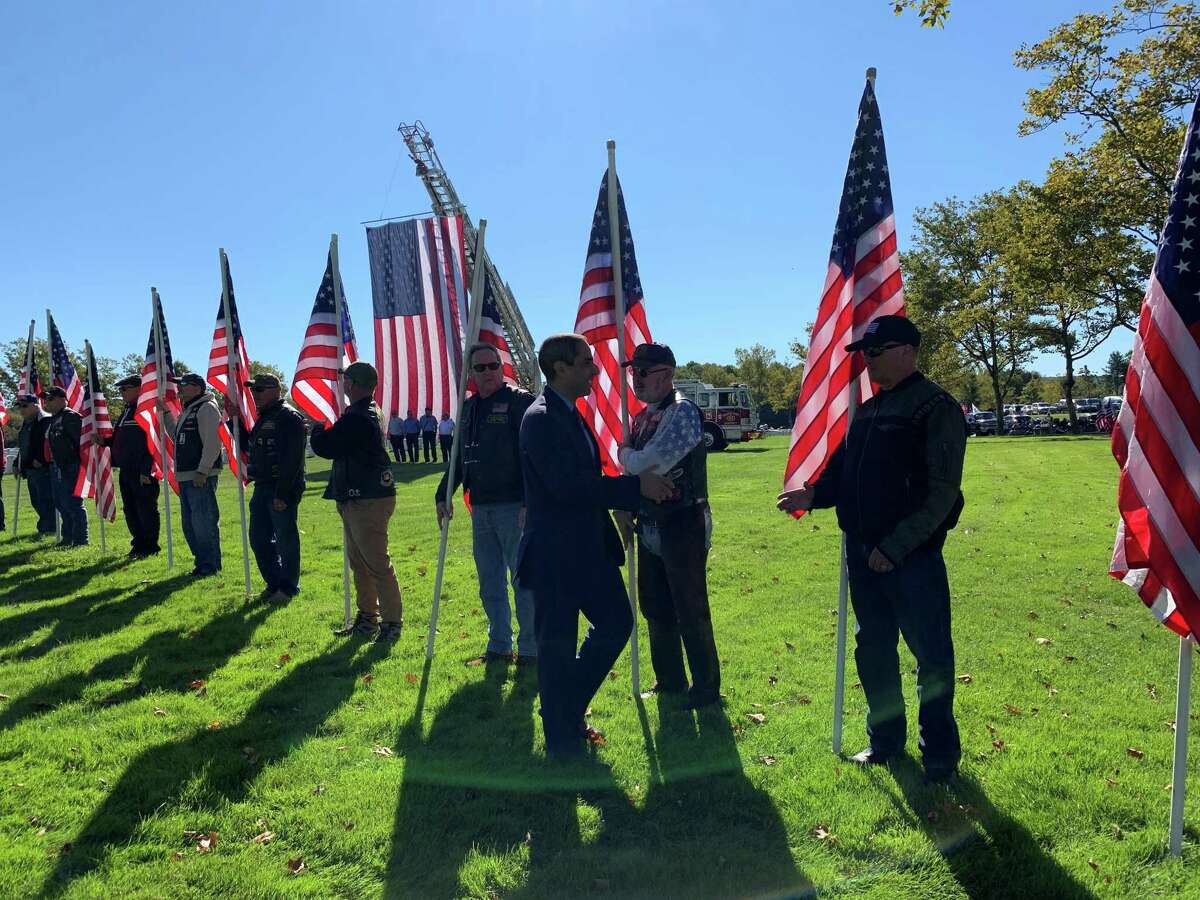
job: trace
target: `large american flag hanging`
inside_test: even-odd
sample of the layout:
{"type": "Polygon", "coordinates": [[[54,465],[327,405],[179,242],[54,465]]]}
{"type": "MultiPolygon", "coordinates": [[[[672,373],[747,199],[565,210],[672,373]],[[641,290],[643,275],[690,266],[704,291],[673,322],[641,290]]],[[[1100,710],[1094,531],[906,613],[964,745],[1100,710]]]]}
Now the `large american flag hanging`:
{"type": "Polygon", "coordinates": [[[355,339],[344,291],[339,280],[338,289],[342,296],[342,349],[338,349],[338,332],[335,308],[333,264],[330,254],[320,287],[317,293],[293,378],[290,394],[297,407],[311,417],[330,426],[337,420],[339,407],[336,396],[338,370],[344,368],[358,359],[355,339]]]}
{"type": "MultiPolygon", "coordinates": [[[[256,420],[256,408],[251,390],[243,384],[251,377],[249,361],[237,311],[231,276],[226,256],[222,251],[221,264],[224,290],[227,294],[232,327],[227,328],[224,310],[224,299],[220,300],[211,348],[206,379],[211,386],[234,403],[237,410],[241,428],[247,431],[252,429],[256,420]],[[235,371],[230,373],[227,341],[231,338],[234,342],[233,362],[235,371]]],[[[224,447],[231,471],[236,475],[241,475],[229,428],[223,416],[218,435],[224,447]]]]}
{"type": "Polygon", "coordinates": [[[466,253],[461,216],[406,220],[366,229],[372,282],[376,368],[380,380],[375,394],[383,421],[411,410],[420,414],[427,406],[437,415],[456,412],[466,318],[466,253]]]}
{"type": "Polygon", "coordinates": [[[66,404],[69,408],[78,411],[83,398],[83,388],[74,365],[71,361],[62,338],[52,317],[48,315],[49,338],[51,362],[51,377],[53,386],[62,388],[66,393],[66,404]]]}
{"type": "Polygon", "coordinates": [[[881,122],[872,80],[868,79],[860,102],[857,125],[844,185],[824,286],[806,360],[785,473],[785,490],[800,489],[805,482],[814,482],[846,434],[852,381],[858,380],[861,399],[870,397],[873,390],[860,354],[847,354],[843,347],[862,336],[868,323],[876,316],[905,313],[890,182],[881,122]]]}
{"type": "Polygon", "coordinates": [[[1110,573],[1135,589],[1143,601],[1161,621],[1181,636],[1196,634],[1200,623],[1200,247],[1200,100],[1188,128],[1153,271],[1150,276],[1125,382],[1125,398],[1112,435],[1112,450],[1121,467],[1118,494],[1119,520],[1110,573]]]}
{"type": "MultiPolygon", "coordinates": [[[[516,372],[507,338],[507,334],[495,295],[491,277],[485,276],[485,286],[481,309],[478,342],[487,344],[494,348],[499,356],[505,382],[514,387],[518,386],[516,372]]],[[[467,393],[471,394],[477,391],[473,374],[468,377],[467,393]]]]}
{"type": "MultiPolygon", "coordinates": [[[[591,427],[597,439],[605,472],[612,474],[620,472],[617,453],[622,435],[620,390],[620,379],[625,376],[618,364],[617,324],[613,266],[614,250],[611,246],[606,173],[601,181],[590,237],[575,328],[592,346],[595,362],[600,371],[588,396],[577,401],[581,414],[591,427]]],[[[648,325],[634,245],[621,189],[617,183],[620,247],[615,250],[622,277],[625,312],[623,327],[626,359],[630,357],[637,346],[652,340],[648,325]]],[[[630,419],[643,408],[629,386],[627,393],[630,419]]]]}
{"type": "Polygon", "coordinates": [[[172,380],[175,375],[167,328],[163,316],[161,300],[156,293],[154,315],[161,330],[163,359],[159,361],[155,338],[155,321],[152,320],[135,413],[137,422],[146,433],[149,450],[154,461],[154,475],[161,479],[164,475],[174,492],[179,494],[179,486],[175,476],[175,450],[173,433],[161,427],[157,406],[160,376],[163,382],[163,401],[173,417],[178,420],[182,410],[176,383],[172,380]],[[160,433],[163,439],[160,444],[160,433]]]}
{"type": "Polygon", "coordinates": [[[31,330],[30,335],[27,339],[27,346],[20,374],[18,389],[18,394],[40,396],[41,392],[40,378],[37,371],[36,362],[35,345],[31,330]]]}
{"type": "Polygon", "coordinates": [[[93,444],[93,434],[105,439],[113,437],[113,429],[108,410],[107,403],[98,376],[94,358],[89,352],[87,378],[80,413],[82,418],[80,438],[80,452],[81,462],[74,491],[75,496],[94,498],[98,514],[109,522],[115,521],[116,509],[115,492],[112,474],[111,451],[108,446],[93,444]]]}

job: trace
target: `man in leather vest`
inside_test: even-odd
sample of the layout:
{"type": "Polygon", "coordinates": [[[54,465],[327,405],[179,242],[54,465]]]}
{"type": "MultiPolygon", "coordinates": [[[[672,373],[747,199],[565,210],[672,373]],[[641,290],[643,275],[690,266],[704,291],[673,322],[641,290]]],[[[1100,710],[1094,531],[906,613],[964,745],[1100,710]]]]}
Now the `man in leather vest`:
{"type": "Polygon", "coordinates": [[[94,432],[91,438],[95,444],[111,447],[112,465],[119,470],[118,480],[124,516],[131,538],[130,558],[138,559],[159,553],[160,518],[158,510],[159,482],[153,475],[154,461],[149,449],[148,436],[137,420],[136,407],[142,378],[136,375],[127,377],[116,383],[125,407],[114,425],[112,435],[105,438],[94,432]]]}
{"type": "Polygon", "coordinates": [[[17,440],[18,454],[15,469],[15,476],[25,479],[31,507],[37,515],[36,537],[40,538],[54,535],[56,531],[55,512],[51,486],[49,461],[46,454],[45,433],[50,417],[42,408],[37,397],[31,393],[17,396],[15,404],[23,419],[17,440]]]}
{"type": "MultiPolygon", "coordinates": [[[[252,390],[257,412],[256,426],[248,433],[240,432],[240,444],[249,479],[255,485],[249,504],[249,542],[266,587],[257,598],[261,601],[285,603],[299,593],[301,551],[297,520],[298,506],[305,488],[305,450],[307,434],[303,416],[281,398],[282,386],[277,377],[269,373],[260,373],[244,384],[252,390]]],[[[226,397],[226,415],[237,414],[226,397]]]]}
{"type": "Polygon", "coordinates": [[[960,487],[966,442],[965,420],[957,401],[916,369],[920,332],[905,317],[888,315],[869,322],[863,338],[846,346],[847,352],[862,351],[870,380],[881,389],[859,407],[844,444],[838,447],[815,484],[781,494],[778,506],[787,512],[836,506],[838,522],[845,535],[848,573],[856,625],[856,665],[868,704],[867,724],[870,746],[852,758],[859,764],[885,763],[904,751],[906,740],[905,710],[899,671],[898,638],[902,635],[916,659],[920,742],[928,780],[941,782],[953,776],[962,753],[953,711],[955,674],[948,584],[942,549],[947,532],[957,523],[963,503],[960,487]]]}
{"type": "Polygon", "coordinates": [[[82,499],[74,493],[80,466],[80,436],[83,424],[80,414],[66,405],[66,391],[60,387],[51,387],[43,395],[45,407],[51,416],[46,429],[46,437],[51,459],[51,490],[61,521],[61,536],[57,547],[82,546],[88,544],[88,520],[82,499]]]}
{"type": "MultiPolygon", "coordinates": [[[[669,346],[650,342],[637,347],[626,366],[632,368],[634,393],[646,405],[631,422],[630,434],[618,453],[626,474],[656,471],[671,478],[674,488],[671,498],[659,503],[643,498],[636,513],[639,602],[648,626],[651,657],[657,681],[654,690],[663,696],[685,698],[687,708],[701,708],[720,701],[720,667],[712,626],[706,579],[706,567],[711,531],[711,516],[707,499],[706,459],[700,410],[692,402],[675,393],[673,382],[676,360],[669,346]],[[691,674],[690,689],[684,666],[684,651],[691,674]]],[[[630,521],[627,513],[616,514],[627,535],[630,521]]]]}
{"type": "MultiPolygon", "coordinates": [[[[510,576],[515,578],[518,551],[524,520],[524,488],[519,451],[519,434],[522,417],[535,398],[531,394],[505,384],[499,354],[491,344],[477,343],[466,356],[478,391],[463,404],[460,446],[453,475],[447,470],[434,494],[439,528],[445,518],[452,517],[452,495],[459,482],[470,494],[472,538],[481,604],[488,619],[488,642],[483,659],[487,662],[508,661],[513,655],[512,613],[508,590],[510,576]]],[[[517,664],[536,665],[537,652],[532,595],[529,590],[514,586],[516,612],[518,624],[517,664]]]]}
{"type": "Polygon", "coordinates": [[[177,380],[182,408],[179,418],[175,418],[162,402],[158,401],[159,414],[174,437],[176,478],[180,489],[180,516],[185,539],[194,557],[193,577],[209,577],[222,569],[219,518],[216,491],[221,462],[221,448],[219,429],[222,414],[215,399],[209,394],[204,379],[198,374],[188,373],[177,380]]]}
{"type": "Polygon", "coordinates": [[[388,524],[395,508],[395,486],[385,446],[383,429],[373,395],[379,378],[373,366],[358,361],[345,368],[344,381],[350,403],[333,427],[325,429],[322,423],[315,424],[310,444],[317,455],[334,461],[324,498],[334,500],[343,522],[344,541],[355,583],[358,614],[353,624],[335,633],[389,643],[399,640],[402,626],[402,598],[388,550],[388,524]]]}

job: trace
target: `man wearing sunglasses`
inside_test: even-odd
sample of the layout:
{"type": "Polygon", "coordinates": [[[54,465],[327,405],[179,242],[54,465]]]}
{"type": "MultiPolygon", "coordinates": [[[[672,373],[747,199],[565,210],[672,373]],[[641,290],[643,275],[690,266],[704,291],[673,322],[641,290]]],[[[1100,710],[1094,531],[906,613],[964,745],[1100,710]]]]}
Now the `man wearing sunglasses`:
{"type": "MultiPolygon", "coordinates": [[[[473,546],[481,604],[488,618],[488,641],[483,658],[485,662],[505,662],[513,658],[512,610],[509,604],[509,580],[515,575],[518,549],[524,518],[524,487],[519,454],[519,433],[522,417],[534,399],[532,395],[505,383],[499,354],[491,344],[477,343],[469,350],[468,359],[476,391],[462,406],[459,451],[453,474],[445,472],[435,494],[438,527],[453,514],[451,498],[460,482],[470,495],[473,546]]],[[[537,658],[532,598],[528,590],[514,587],[517,624],[516,659],[518,665],[534,665],[537,658]]]]}
{"type": "Polygon", "coordinates": [[[836,506],[839,526],[845,532],[848,573],[856,625],[856,666],[868,703],[867,724],[870,746],[852,758],[859,764],[885,763],[905,750],[906,724],[897,645],[901,634],[918,663],[919,735],[928,780],[945,781],[954,775],[961,755],[959,735],[953,714],[955,671],[950,619],[950,597],[942,549],[947,532],[956,525],[964,503],[960,486],[966,442],[965,420],[957,401],[916,369],[920,332],[907,318],[890,314],[870,321],[862,338],[846,346],[848,352],[862,351],[870,379],[880,389],[857,410],[845,443],[838,447],[815,484],[780,494],[778,508],[788,512],[836,506]]]}
{"type": "MultiPolygon", "coordinates": [[[[252,430],[239,432],[241,449],[254,490],[249,503],[249,542],[266,587],[257,598],[260,602],[285,603],[298,594],[301,556],[297,518],[298,508],[305,486],[306,426],[301,414],[282,399],[282,385],[277,377],[269,373],[259,373],[243,384],[252,391],[258,416],[252,430]]],[[[236,411],[226,396],[226,413],[232,417],[236,411]]]]}
{"type": "MultiPolygon", "coordinates": [[[[720,671],[707,592],[706,566],[711,534],[711,516],[707,500],[706,456],[700,412],[696,405],[675,392],[673,384],[676,360],[669,346],[647,342],[637,347],[626,365],[632,369],[634,394],[646,405],[631,422],[629,435],[618,454],[627,475],[656,471],[668,476],[674,484],[673,496],[659,503],[643,498],[636,514],[639,539],[637,550],[639,601],[647,622],[652,662],[656,678],[654,691],[664,698],[684,699],[688,708],[698,709],[720,701],[720,671]],[[690,689],[684,665],[684,652],[691,675],[690,689]]],[[[627,534],[633,525],[630,513],[616,512],[617,522],[627,534]]]]}

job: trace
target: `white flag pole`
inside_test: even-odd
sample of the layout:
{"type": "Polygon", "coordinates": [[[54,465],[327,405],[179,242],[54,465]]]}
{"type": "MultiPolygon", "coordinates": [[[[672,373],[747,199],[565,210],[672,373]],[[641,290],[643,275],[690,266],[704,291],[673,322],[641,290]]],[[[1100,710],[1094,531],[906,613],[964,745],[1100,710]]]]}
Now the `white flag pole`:
{"type": "Polygon", "coordinates": [[[1184,814],[1186,790],[1187,758],[1190,709],[1190,687],[1195,637],[1180,638],[1175,724],[1175,737],[1169,835],[1169,854],[1178,858],[1182,853],[1184,814]]]}
{"type": "MultiPolygon", "coordinates": [[[[33,345],[35,320],[31,319],[28,332],[26,355],[26,376],[24,388],[28,392],[32,393],[33,369],[33,345]]],[[[12,538],[17,537],[21,496],[21,484],[23,480],[17,472],[15,476],[16,484],[16,493],[12,531],[12,538]]]]}
{"type": "MultiPolygon", "coordinates": [[[[607,143],[608,164],[607,177],[607,199],[611,260],[615,302],[617,353],[619,369],[619,389],[622,432],[622,441],[629,434],[628,409],[628,374],[625,368],[625,301],[623,287],[623,271],[621,251],[620,210],[615,155],[615,141],[610,139],[607,143]]],[[[632,689],[634,698],[640,697],[640,675],[638,623],[637,541],[635,535],[626,546],[628,566],[628,593],[633,619],[633,625],[630,644],[632,689]]]]}
{"type": "MultiPolygon", "coordinates": [[[[53,348],[52,339],[53,332],[51,311],[47,307],[46,311],[47,329],[47,355],[49,384],[46,389],[53,386],[54,376],[53,348]]],[[[56,535],[56,539],[61,542],[62,538],[62,523],[60,514],[56,502],[54,508],[56,535]]],[[[53,488],[51,482],[51,489],[53,497],[53,488]]]]}
{"type": "MultiPolygon", "coordinates": [[[[105,518],[99,506],[99,490],[98,481],[100,445],[93,444],[88,453],[88,475],[94,494],[93,498],[99,524],[101,548],[102,554],[106,553],[105,518]]],[[[85,340],[87,394],[90,398],[90,405],[88,413],[92,419],[93,435],[99,435],[98,422],[95,412],[95,389],[99,386],[92,383],[92,374],[94,367],[93,351],[89,341],[85,340]]]]}
{"type": "MultiPolygon", "coordinates": [[[[163,509],[168,571],[173,568],[173,538],[171,520],[171,498],[170,474],[167,468],[166,449],[166,431],[165,416],[159,414],[158,419],[158,439],[160,450],[162,477],[160,485],[163,493],[163,509]]],[[[160,405],[165,403],[165,358],[161,319],[159,315],[160,302],[156,289],[151,286],[152,318],[156,363],[156,382],[157,400],[160,405]]]]}
{"type": "MultiPolygon", "coordinates": [[[[234,336],[228,289],[229,281],[227,256],[224,249],[220,247],[219,252],[222,285],[221,292],[226,335],[227,365],[226,395],[239,408],[236,392],[240,389],[236,342],[234,336]]],[[[249,551],[246,515],[245,484],[242,475],[244,462],[241,457],[240,444],[240,414],[235,414],[233,423],[232,444],[232,451],[239,474],[235,478],[238,487],[244,575],[245,593],[248,597],[251,593],[249,551]]]]}
{"type": "MultiPolygon", "coordinates": [[[[338,237],[336,233],[331,235],[329,252],[331,261],[336,328],[338,363],[336,367],[335,402],[336,412],[340,418],[344,410],[344,391],[343,368],[345,338],[343,324],[343,300],[338,255],[338,237]]],[[[344,529],[343,530],[343,584],[344,606],[344,627],[349,629],[351,622],[350,571],[344,529]]]]}
{"type": "MultiPolygon", "coordinates": [[[[484,239],[487,223],[487,219],[481,219],[476,232],[476,241],[473,258],[475,262],[472,274],[467,332],[464,345],[463,362],[460,370],[451,450],[448,463],[447,486],[444,501],[448,508],[453,501],[454,487],[454,476],[460,451],[462,414],[469,369],[469,349],[478,339],[480,328],[482,304],[485,288],[484,239]]],[[[445,516],[441,524],[439,550],[427,639],[426,659],[431,660],[433,656],[450,521],[450,516],[445,516]]]]}

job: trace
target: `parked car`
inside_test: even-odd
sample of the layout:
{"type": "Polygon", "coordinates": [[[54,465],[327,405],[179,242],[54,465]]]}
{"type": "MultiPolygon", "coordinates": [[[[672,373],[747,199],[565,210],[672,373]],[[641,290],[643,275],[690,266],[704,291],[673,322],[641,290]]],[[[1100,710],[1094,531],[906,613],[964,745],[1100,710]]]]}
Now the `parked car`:
{"type": "Polygon", "coordinates": [[[988,435],[996,435],[998,426],[995,414],[991,412],[978,412],[967,416],[968,433],[979,436],[988,435]]]}
{"type": "Polygon", "coordinates": [[[16,447],[7,447],[5,450],[5,471],[12,472],[14,468],[18,451],[16,447]]]}
{"type": "Polygon", "coordinates": [[[1029,415],[1021,414],[1005,415],[1004,424],[1006,433],[1011,434],[1029,434],[1033,433],[1033,424],[1032,419],[1029,415]]]}

